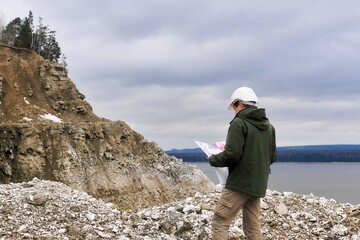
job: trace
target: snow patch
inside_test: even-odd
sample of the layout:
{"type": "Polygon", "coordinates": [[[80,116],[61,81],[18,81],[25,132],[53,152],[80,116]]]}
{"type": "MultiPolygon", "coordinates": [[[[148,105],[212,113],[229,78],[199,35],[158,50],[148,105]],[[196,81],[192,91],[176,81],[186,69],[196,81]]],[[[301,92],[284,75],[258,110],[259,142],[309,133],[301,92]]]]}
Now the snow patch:
{"type": "Polygon", "coordinates": [[[44,119],[50,120],[56,123],[62,123],[62,120],[59,118],[51,114],[48,113],[43,115],[38,115],[44,119]]]}
{"type": "Polygon", "coordinates": [[[24,100],[26,104],[30,104],[30,103],[26,98],[25,96],[24,99],[24,100]]]}
{"type": "Polygon", "coordinates": [[[23,117],[23,120],[28,121],[32,121],[32,119],[27,117],[23,117]]]}

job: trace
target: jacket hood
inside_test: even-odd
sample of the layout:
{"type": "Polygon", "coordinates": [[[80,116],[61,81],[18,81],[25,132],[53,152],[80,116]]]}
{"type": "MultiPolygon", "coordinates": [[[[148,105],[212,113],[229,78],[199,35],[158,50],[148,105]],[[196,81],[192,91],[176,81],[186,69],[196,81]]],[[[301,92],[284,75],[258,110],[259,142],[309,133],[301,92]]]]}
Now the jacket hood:
{"type": "Polygon", "coordinates": [[[269,120],[266,116],[265,109],[262,108],[260,109],[255,106],[248,106],[237,114],[236,117],[242,118],[250,123],[260,130],[265,130],[269,128],[270,124],[269,120]]]}

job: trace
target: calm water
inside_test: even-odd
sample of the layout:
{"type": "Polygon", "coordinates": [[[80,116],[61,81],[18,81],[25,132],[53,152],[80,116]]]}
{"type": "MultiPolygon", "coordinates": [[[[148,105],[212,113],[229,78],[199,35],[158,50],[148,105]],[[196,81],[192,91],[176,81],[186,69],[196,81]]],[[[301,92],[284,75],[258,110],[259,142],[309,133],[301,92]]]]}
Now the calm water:
{"type": "MultiPolygon", "coordinates": [[[[272,174],[270,175],[268,189],[284,192],[284,191],[302,194],[308,194],[312,193],[316,196],[324,197],[330,199],[334,199],[339,202],[345,203],[360,204],[360,163],[275,163],[271,166],[272,174]]],[[[209,178],[216,183],[219,183],[216,175],[212,167],[207,163],[195,163],[209,178]]]]}

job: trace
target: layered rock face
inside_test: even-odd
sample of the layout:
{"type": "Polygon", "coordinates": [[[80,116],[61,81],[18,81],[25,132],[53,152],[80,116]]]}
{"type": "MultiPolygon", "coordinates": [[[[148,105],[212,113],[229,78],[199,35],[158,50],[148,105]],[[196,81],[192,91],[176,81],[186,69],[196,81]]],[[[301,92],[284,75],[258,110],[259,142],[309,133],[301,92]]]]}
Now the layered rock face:
{"type": "Polygon", "coordinates": [[[134,131],[125,123],[121,121],[112,121],[98,117],[93,112],[90,104],[85,101],[84,95],[79,92],[73,82],[68,78],[66,70],[63,66],[46,61],[34,52],[0,45],[0,183],[19,182],[28,181],[35,177],[48,180],[58,181],[102,199],[112,202],[123,208],[133,209],[150,206],[180,199],[196,191],[208,191],[214,187],[212,182],[198,169],[191,165],[185,164],[180,160],[165,154],[157,144],[146,140],[142,135],[134,131]]]}

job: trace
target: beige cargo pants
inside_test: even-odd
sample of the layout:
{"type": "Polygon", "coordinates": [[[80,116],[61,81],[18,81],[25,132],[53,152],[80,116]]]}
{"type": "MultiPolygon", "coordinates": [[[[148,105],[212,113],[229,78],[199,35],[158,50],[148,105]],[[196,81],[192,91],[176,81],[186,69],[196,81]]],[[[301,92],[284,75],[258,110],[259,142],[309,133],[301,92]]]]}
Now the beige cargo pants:
{"type": "Polygon", "coordinates": [[[260,198],[255,198],[245,194],[232,190],[225,188],[222,192],[218,202],[215,209],[214,215],[212,221],[212,236],[213,240],[227,240],[229,233],[229,227],[232,222],[241,208],[242,208],[243,212],[243,229],[247,239],[252,240],[260,240],[262,235],[261,230],[259,217],[260,215],[260,198]]]}

